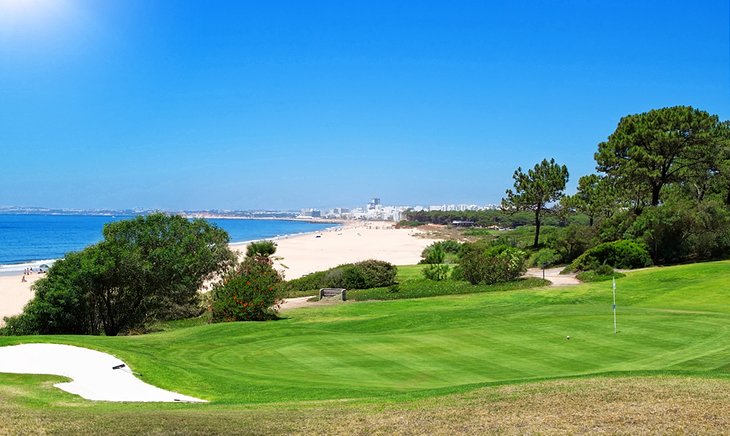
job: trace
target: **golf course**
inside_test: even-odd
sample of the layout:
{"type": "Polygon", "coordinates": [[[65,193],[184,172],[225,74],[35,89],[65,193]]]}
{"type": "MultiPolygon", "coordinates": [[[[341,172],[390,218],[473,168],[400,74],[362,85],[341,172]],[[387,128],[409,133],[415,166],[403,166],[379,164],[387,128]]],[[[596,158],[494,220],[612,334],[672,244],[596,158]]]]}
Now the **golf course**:
{"type": "Polygon", "coordinates": [[[454,431],[559,432],[605,431],[612,432],[722,432],[730,423],[730,261],[642,269],[617,280],[618,333],[614,335],[611,281],[565,287],[524,289],[385,301],[353,302],[285,311],[277,321],[210,324],[195,320],[168,323],[161,332],[135,336],[46,336],[0,337],[0,346],[36,342],[70,344],[106,352],[124,360],[146,383],[206,400],[208,404],[123,404],[86,401],[51,386],[62,379],[56,376],[0,374],[0,428],[12,433],[31,428],[44,432],[213,433],[220,432],[301,433],[449,433],[454,431]]]}

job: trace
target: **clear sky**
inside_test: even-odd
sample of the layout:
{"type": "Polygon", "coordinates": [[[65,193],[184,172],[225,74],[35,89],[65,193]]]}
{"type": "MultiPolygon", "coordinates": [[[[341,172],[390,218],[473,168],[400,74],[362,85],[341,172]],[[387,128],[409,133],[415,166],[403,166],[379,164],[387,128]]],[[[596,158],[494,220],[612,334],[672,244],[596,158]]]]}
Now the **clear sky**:
{"type": "Polygon", "coordinates": [[[730,120],[730,12],[727,0],[679,1],[552,0],[538,1],[300,1],[0,0],[0,205],[90,208],[238,209],[354,206],[378,195],[387,204],[495,203],[512,184],[512,171],[552,157],[569,168],[573,190],[578,177],[594,171],[593,153],[623,116],[665,106],[691,105],[730,120]]]}

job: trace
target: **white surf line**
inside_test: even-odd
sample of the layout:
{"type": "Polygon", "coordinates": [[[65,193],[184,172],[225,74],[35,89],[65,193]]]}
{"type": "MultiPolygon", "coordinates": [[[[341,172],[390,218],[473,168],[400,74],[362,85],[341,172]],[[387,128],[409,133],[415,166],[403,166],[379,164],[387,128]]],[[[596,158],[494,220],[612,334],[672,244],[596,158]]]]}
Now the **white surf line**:
{"type": "Polygon", "coordinates": [[[60,375],[72,379],[71,382],[56,383],[55,387],[90,400],[121,402],[205,402],[207,401],[161,389],[148,384],[135,377],[125,363],[111,355],[90,349],[73,346],[56,344],[23,344],[11,346],[0,347],[0,373],[60,375]]]}

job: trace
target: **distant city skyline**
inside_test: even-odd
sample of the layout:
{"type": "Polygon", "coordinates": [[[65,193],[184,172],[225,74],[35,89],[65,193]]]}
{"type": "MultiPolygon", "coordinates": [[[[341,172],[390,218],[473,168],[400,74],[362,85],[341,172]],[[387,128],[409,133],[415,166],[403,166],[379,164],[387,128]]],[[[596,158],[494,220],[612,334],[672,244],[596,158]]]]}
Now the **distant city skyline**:
{"type": "Polygon", "coordinates": [[[496,204],[512,184],[512,173],[549,157],[569,167],[568,193],[574,192],[579,176],[594,172],[593,152],[614,130],[620,117],[662,107],[688,104],[730,120],[730,6],[726,0],[689,1],[539,2],[385,2],[285,1],[263,2],[151,2],[143,0],[37,0],[30,2],[0,1],[0,205],[90,209],[235,210],[349,207],[379,194],[389,205],[496,204]]]}

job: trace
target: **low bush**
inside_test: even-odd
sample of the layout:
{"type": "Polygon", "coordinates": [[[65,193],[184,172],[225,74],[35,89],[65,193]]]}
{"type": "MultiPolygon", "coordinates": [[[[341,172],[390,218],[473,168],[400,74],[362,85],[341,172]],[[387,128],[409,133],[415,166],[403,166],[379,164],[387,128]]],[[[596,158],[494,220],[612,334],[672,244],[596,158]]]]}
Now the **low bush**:
{"type": "Polygon", "coordinates": [[[577,271],[585,271],[594,270],[601,265],[608,265],[614,268],[631,269],[645,267],[653,263],[645,246],[636,242],[627,240],[621,240],[600,244],[588,250],[571,263],[571,269],[577,271]]]}
{"type": "Polygon", "coordinates": [[[461,253],[460,272],[466,280],[473,284],[491,284],[513,280],[521,276],[526,270],[526,255],[524,251],[510,246],[502,245],[486,248],[480,244],[465,244],[461,253]]]}
{"type": "Polygon", "coordinates": [[[402,282],[395,290],[391,287],[381,287],[363,290],[348,291],[348,300],[360,301],[373,300],[387,300],[421,298],[449,295],[456,295],[489,292],[509,291],[547,286],[551,282],[538,278],[522,278],[507,282],[488,285],[484,284],[473,285],[465,281],[456,281],[450,280],[434,281],[421,278],[402,282]]]}
{"type": "Polygon", "coordinates": [[[616,271],[608,265],[603,264],[599,266],[594,270],[580,272],[576,276],[577,279],[583,282],[598,282],[611,280],[615,278],[625,277],[625,274],[616,271]]]}
{"type": "Polygon", "coordinates": [[[281,276],[273,267],[269,261],[260,258],[248,257],[231,273],[212,289],[212,322],[249,321],[262,321],[276,318],[276,306],[279,300],[280,290],[279,285],[282,280],[281,276]]]}
{"type": "Polygon", "coordinates": [[[286,282],[284,287],[286,296],[294,296],[311,295],[313,291],[327,287],[351,289],[366,289],[376,287],[385,287],[395,284],[397,271],[395,266],[387,262],[376,260],[368,260],[352,264],[344,264],[328,270],[317,272],[286,282]]]}
{"type": "Polygon", "coordinates": [[[543,248],[532,254],[529,259],[528,264],[531,266],[542,268],[546,268],[555,264],[562,258],[555,250],[548,248],[543,248]]]}
{"type": "Polygon", "coordinates": [[[450,269],[448,265],[437,263],[439,264],[431,264],[425,267],[422,271],[425,278],[430,280],[439,281],[444,280],[448,278],[450,269]]]}

